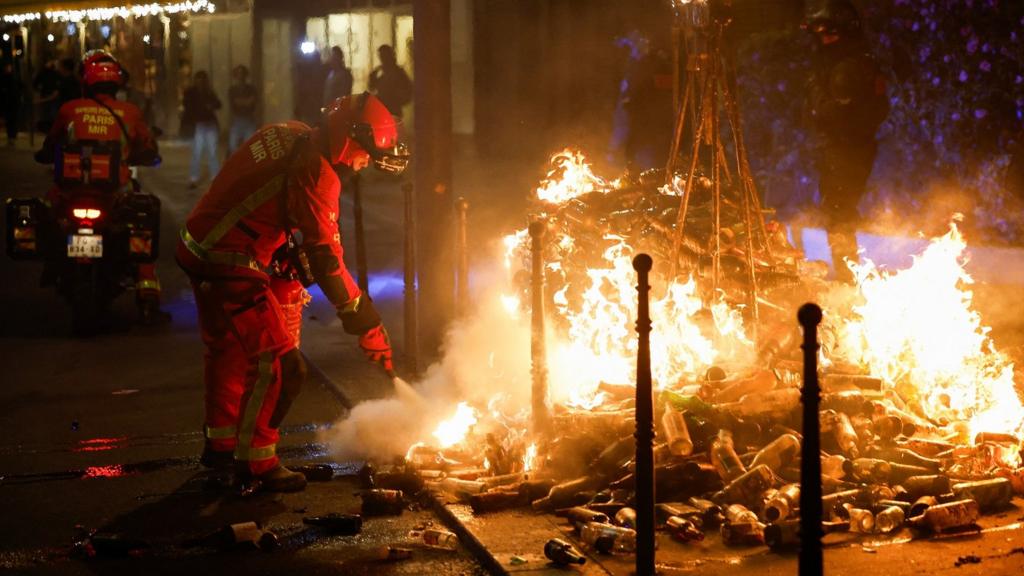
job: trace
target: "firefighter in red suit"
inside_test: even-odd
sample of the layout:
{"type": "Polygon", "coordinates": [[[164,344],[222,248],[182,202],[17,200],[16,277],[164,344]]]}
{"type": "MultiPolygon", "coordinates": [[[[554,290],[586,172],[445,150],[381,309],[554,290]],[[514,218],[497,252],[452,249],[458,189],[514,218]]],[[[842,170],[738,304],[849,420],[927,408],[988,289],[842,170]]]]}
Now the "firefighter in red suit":
{"type": "Polygon", "coordinates": [[[306,367],[297,347],[297,334],[288,328],[282,303],[302,291],[296,283],[267,273],[282,269],[281,254],[289,254],[284,267],[292,270],[306,284],[316,282],[337,311],[346,332],[359,336],[359,344],[369,359],[392,371],[392,353],[388,336],[369,297],[361,292],[343,263],[338,224],[340,183],[334,166],[358,171],[371,163],[389,172],[403,171],[409,158],[397,140],[396,121],[375,96],[364,94],[340,98],[324,111],[322,122],[314,128],[296,121],[264,126],[232,155],[187,218],[177,249],[177,262],[189,274],[195,295],[201,333],[206,348],[205,365],[206,399],[205,446],[201,462],[211,468],[226,468],[233,464],[240,482],[257,481],[262,490],[295,492],[305,487],[305,477],[280,465],[276,452],[278,428],[304,380],[306,367]]]}
{"type": "MultiPolygon", "coordinates": [[[[115,185],[104,185],[104,191],[114,194],[126,194],[132,192],[131,165],[151,166],[159,163],[157,145],[143,117],[142,111],[134,104],[117,100],[116,93],[125,84],[126,74],[116,59],[105,50],[94,50],[86,53],[81,66],[81,76],[84,93],[83,97],[70,100],[62,105],[41,149],[36,154],[36,160],[42,163],[53,163],[56,148],[77,141],[120,142],[121,162],[115,185]]],[[[154,263],[138,263],[136,267],[136,295],[142,320],[146,322],[169,317],[159,311],[160,287],[154,263]]],[[[51,189],[48,198],[53,205],[58,206],[66,199],[67,191],[58,186],[51,189]]]]}

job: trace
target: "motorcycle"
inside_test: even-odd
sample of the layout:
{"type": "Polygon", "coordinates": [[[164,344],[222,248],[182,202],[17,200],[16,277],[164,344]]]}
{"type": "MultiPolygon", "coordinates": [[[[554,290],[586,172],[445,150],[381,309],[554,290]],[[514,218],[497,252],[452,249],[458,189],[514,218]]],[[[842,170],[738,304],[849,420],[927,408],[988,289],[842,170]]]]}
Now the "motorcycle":
{"type": "MultiPolygon", "coordinates": [[[[90,175],[117,173],[118,150],[97,150],[95,146],[84,145],[70,155],[67,150],[57,156],[55,170],[60,200],[52,204],[41,198],[10,198],[6,207],[8,255],[15,260],[42,260],[45,264],[41,285],[54,285],[59,294],[70,304],[73,334],[85,337],[96,333],[115,298],[134,287],[137,264],[154,262],[159,257],[160,201],[156,196],[142,192],[134,173],[127,191],[112,189],[97,178],[90,182],[90,175]],[[84,183],[64,177],[69,173],[86,175],[84,183]],[[96,163],[109,163],[100,170],[96,171],[96,163]],[[75,165],[69,169],[68,162],[73,161],[75,165]]],[[[154,308],[140,303],[141,320],[154,313],[154,308]]],[[[149,165],[159,164],[158,156],[149,165]]]]}

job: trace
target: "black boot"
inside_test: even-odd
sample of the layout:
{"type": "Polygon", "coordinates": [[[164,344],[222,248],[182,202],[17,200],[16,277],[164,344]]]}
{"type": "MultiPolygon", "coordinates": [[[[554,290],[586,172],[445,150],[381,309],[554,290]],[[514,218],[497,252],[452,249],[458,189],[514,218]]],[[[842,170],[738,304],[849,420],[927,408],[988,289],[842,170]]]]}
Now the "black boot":
{"type": "Polygon", "coordinates": [[[243,486],[248,486],[264,492],[297,492],[305,489],[307,482],[306,477],[301,473],[292,471],[280,464],[271,470],[255,476],[248,470],[247,462],[236,462],[236,480],[243,486]]]}

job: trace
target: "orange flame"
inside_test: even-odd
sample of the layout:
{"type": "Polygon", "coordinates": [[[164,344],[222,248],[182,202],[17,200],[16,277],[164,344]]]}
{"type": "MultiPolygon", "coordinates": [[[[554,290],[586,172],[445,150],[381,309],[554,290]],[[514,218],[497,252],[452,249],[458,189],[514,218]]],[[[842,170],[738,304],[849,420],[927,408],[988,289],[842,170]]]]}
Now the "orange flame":
{"type": "Polygon", "coordinates": [[[971,438],[979,432],[1000,432],[1020,435],[1024,430],[1024,408],[1014,388],[1014,366],[1005,355],[997,351],[979,315],[972,307],[973,293],[966,288],[974,282],[964,268],[966,243],[953,223],[948,233],[932,242],[908,269],[896,272],[883,272],[870,262],[853,266],[863,302],[853,307],[853,319],[839,327],[840,344],[848,357],[894,385],[905,398],[920,407],[925,415],[937,422],[967,421],[971,438]]]}
{"type": "Polygon", "coordinates": [[[460,402],[457,407],[454,415],[448,419],[441,422],[432,434],[438,441],[438,446],[443,449],[448,448],[457,444],[464,440],[472,427],[478,421],[476,409],[471,408],[467,402],[460,402]]]}
{"type": "Polygon", "coordinates": [[[594,174],[582,153],[573,151],[567,148],[552,157],[550,162],[554,167],[548,174],[546,178],[536,190],[537,198],[548,203],[557,204],[565,202],[573,198],[595,191],[607,191],[610,186],[608,182],[594,174]]]}

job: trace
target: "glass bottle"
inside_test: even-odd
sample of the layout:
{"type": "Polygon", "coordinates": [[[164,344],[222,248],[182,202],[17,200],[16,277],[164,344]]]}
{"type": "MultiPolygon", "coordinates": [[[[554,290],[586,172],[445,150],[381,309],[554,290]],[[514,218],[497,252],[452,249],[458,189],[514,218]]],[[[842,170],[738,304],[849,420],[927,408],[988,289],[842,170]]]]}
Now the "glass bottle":
{"type": "Polygon", "coordinates": [[[892,463],[921,467],[930,470],[925,474],[935,474],[940,468],[941,464],[940,460],[923,456],[907,448],[895,446],[883,446],[873,448],[870,455],[876,458],[880,458],[888,461],[892,463]]]}
{"type": "Polygon", "coordinates": [[[876,514],[881,511],[893,506],[899,507],[903,511],[905,516],[909,516],[912,504],[913,503],[892,499],[883,499],[876,502],[872,509],[876,514]]]}
{"type": "Polygon", "coordinates": [[[636,454],[636,447],[634,435],[630,434],[619,439],[606,447],[595,459],[591,464],[591,468],[595,473],[611,476],[636,454]]]}
{"type": "Polygon", "coordinates": [[[732,481],[744,474],[747,470],[740,460],[735,450],[731,433],[727,430],[719,430],[718,436],[712,444],[710,452],[710,461],[724,482],[728,482],[732,481]]]}
{"type": "Polygon", "coordinates": [[[799,407],[800,391],[795,388],[783,388],[764,392],[751,393],[743,395],[738,401],[719,404],[720,408],[740,416],[786,415],[799,407]]]}
{"type": "Polygon", "coordinates": [[[916,476],[907,478],[900,484],[906,489],[908,498],[914,500],[925,495],[937,496],[949,492],[951,487],[951,483],[949,477],[944,475],[930,475],[926,476],[916,476]]]}
{"type": "Polygon", "coordinates": [[[841,479],[845,477],[846,459],[843,455],[831,455],[823,453],[821,457],[821,465],[822,475],[836,479],[841,479]]]}
{"type": "Polygon", "coordinates": [[[363,516],[388,515],[400,515],[405,508],[404,493],[400,490],[372,489],[370,490],[365,490],[360,494],[362,501],[361,511],[363,516]]]}
{"type": "Polygon", "coordinates": [[[861,497],[861,493],[860,489],[852,489],[838,492],[823,496],[822,499],[823,512],[826,518],[835,518],[844,504],[855,502],[861,497]]]}
{"type": "Polygon", "coordinates": [[[828,426],[832,433],[841,452],[848,457],[855,458],[859,457],[858,437],[848,417],[845,413],[828,410],[822,413],[822,421],[828,421],[828,426]]]}
{"type": "Polygon", "coordinates": [[[785,519],[795,512],[799,506],[800,498],[800,484],[792,483],[784,486],[778,490],[776,495],[767,503],[765,510],[765,518],[770,522],[777,522],[785,519]]]}
{"type": "Polygon", "coordinates": [[[450,531],[438,528],[430,528],[423,530],[414,530],[409,532],[409,535],[412,539],[421,541],[426,547],[431,548],[449,550],[457,550],[459,542],[458,536],[450,531]]]}
{"type": "Polygon", "coordinates": [[[637,517],[636,512],[633,508],[627,507],[622,507],[615,515],[616,522],[621,526],[635,530],[636,528],[637,517]]]}
{"type": "Polygon", "coordinates": [[[592,489],[600,481],[596,475],[588,475],[552,486],[545,497],[533,501],[532,506],[537,511],[551,510],[568,507],[586,502],[588,498],[584,500],[580,494],[592,489]]]}
{"type": "Polygon", "coordinates": [[[716,500],[723,503],[740,503],[750,505],[755,504],[762,493],[773,485],[774,477],[770,469],[766,465],[762,465],[753,468],[734,480],[714,496],[716,500]]]}
{"type": "Polygon", "coordinates": [[[706,418],[716,412],[716,408],[699,397],[695,395],[688,395],[669,390],[664,390],[661,394],[662,399],[675,410],[681,413],[686,412],[702,418],[706,418]]]}
{"type": "Polygon", "coordinates": [[[482,493],[487,488],[484,482],[475,480],[467,480],[451,477],[446,477],[440,483],[441,487],[445,490],[454,494],[465,494],[470,495],[482,493]]]}
{"type": "Polygon", "coordinates": [[[873,414],[871,418],[872,422],[872,432],[880,438],[884,442],[888,442],[901,434],[903,429],[903,423],[899,416],[882,413],[873,414]]]}
{"type": "Polygon", "coordinates": [[[593,548],[598,548],[600,541],[600,551],[605,552],[629,552],[636,549],[636,531],[632,529],[598,522],[590,522],[582,526],[580,533],[581,539],[584,543],[593,548]]]}
{"type": "Polygon", "coordinates": [[[693,451],[693,445],[684,416],[678,412],[668,403],[666,403],[662,419],[662,425],[670,452],[677,456],[689,456],[693,451]]]}
{"type": "Polygon", "coordinates": [[[961,499],[974,499],[982,512],[995,511],[1009,506],[1014,493],[1011,481],[1004,477],[998,477],[982,480],[957,483],[951,486],[951,491],[961,499]]]}
{"type": "Polygon", "coordinates": [[[777,549],[794,547],[800,543],[800,521],[797,519],[767,525],[764,529],[764,536],[765,544],[773,549],[777,549]]]}
{"type": "Polygon", "coordinates": [[[905,518],[904,510],[900,507],[896,506],[891,506],[886,508],[877,514],[874,519],[875,527],[879,533],[890,533],[902,526],[905,518]]]}
{"type": "Polygon", "coordinates": [[[348,535],[352,535],[360,533],[362,525],[362,520],[361,516],[354,514],[345,514],[331,513],[323,516],[307,517],[303,518],[303,523],[308,525],[317,526],[335,534],[348,535]]]}
{"type": "Polygon", "coordinates": [[[608,523],[609,519],[608,515],[601,512],[597,512],[582,506],[577,506],[556,512],[556,515],[564,517],[578,529],[588,523],[594,522],[604,524],[608,523]]]}
{"type": "Polygon", "coordinates": [[[718,382],[713,394],[713,399],[716,405],[720,406],[725,404],[738,402],[744,396],[773,390],[777,384],[777,378],[771,370],[759,370],[752,375],[738,378],[727,381],[718,382]]]}
{"type": "Polygon", "coordinates": [[[871,458],[857,458],[846,462],[847,473],[855,479],[861,482],[867,482],[878,483],[888,481],[891,471],[891,464],[883,460],[871,458]]]}
{"type": "Polygon", "coordinates": [[[747,545],[759,545],[764,543],[764,525],[758,522],[750,523],[742,523],[734,524],[726,522],[720,526],[720,533],[724,544],[728,546],[747,545]]]}
{"type": "Polygon", "coordinates": [[[562,539],[557,538],[553,538],[546,543],[544,549],[545,556],[554,563],[559,565],[578,564],[582,565],[586,563],[586,558],[581,554],[569,543],[562,539]]]}
{"type": "Polygon", "coordinates": [[[694,522],[689,519],[678,516],[671,516],[665,521],[666,529],[670,531],[675,538],[684,541],[698,541],[703,540],[705,536],[703,532],[694,522]]]}
{"type": "Polygon", "coordinates": [[[716,527],[724,521],[724,514],[720,506],[709,500],[694,496],[688,499],[689,504],[701,512],[702,524],[705,527],[716,527]]]}
{"type": "Polygon", "coordinates": [[[767,465],[772,471],[777,472],[790,463],[800,450],[801,444],[799,439],[795,436],[791,434],[783,434],[768,444],[757,453],[749,466],[753,468],[761,464],[767,465]]]}
{"type": "Polygon", "coordinates": [[[846,504],[843,508],[848,516],[850,529],[851,532],[866,533],[870,533],[874,530],[875,521],[874,517],[869,510],[858,508],[851,504],[846,504]]]}
{"type": "Polygon", "coordinates": [[[961,500],[952,502],[930,506],[919,516],[912,519],[912,525],[939,533],[943,531],[967,527],[973,525],[980,516],[980,508],[977,502],[973,500],[961,500]]]}
{"type": "Polygon", "coordinates": [[[909,477],[928,475],[934,472],[934,470],[918,466],[905,464],[894,463],[890,463],[890,471],[889,482],[894,484],[901,483],[909,477]]]}
{"type": "Polygon", "coordinates": [[[745,523],[758,522],[758,518],[756,514],[741,504],[731,504],[726,507],[725,512],[726,521],[730,523],[745,523]]]}
{"type": "Polygon", "coordinates": [[[399,547],[393,546],[382,546],[376,550],[375,556],[377,560],[384,562],[395,562],[412,558],[413,550],[410,548],[399,547]]]}
{"type": "Polygon", "coordinates": [[[908,517],[913,518],[922,515],[928,508],[940,504],[935,496],[926,495],[918,498],[914,501],[909,510],[908,517]]]}
{"type": "Polygon", "coordinates": [[[527,505],[529,502],[526,496],[518,488],[515,490],[501,489],[493,490],[470,496],[469,502],[474,513],[478,514],[503,510],[527,505]]]}

